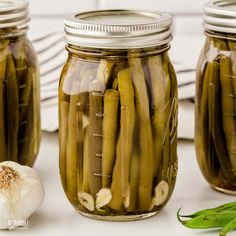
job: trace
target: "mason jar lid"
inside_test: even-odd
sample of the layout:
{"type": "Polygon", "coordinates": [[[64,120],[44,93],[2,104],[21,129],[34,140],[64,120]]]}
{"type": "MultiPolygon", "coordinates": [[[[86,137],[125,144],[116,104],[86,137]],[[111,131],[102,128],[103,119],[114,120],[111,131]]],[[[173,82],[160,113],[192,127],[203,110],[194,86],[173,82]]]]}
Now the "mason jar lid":
{"type": "Polygon", "coordinates": [[[151,11],[133,10],[101,10],[99,11],[94,11],[81,13],[73,15],[65,19],[65,41],[69,44],[80,46],[96,48],[118,49],[137,48],[149,47],[169,43],[172,38],[171,26],[172,20],[169,14],[151,11]]]}
{"type": "Polygon", "coordinates": [[[212,0],[214,1],[207,2],[204,7],[204,27],[206,30],[210,30],[219,32],[232,33],[236,33],[236,0],[212,0]]]}
{"type": "Polygon", "coordinates": [[[26,0],[1,0],[0,3],[0,28],[16,27],[21,28],[25,27],[28,21],[29,21],[28,6],[28,1],[26,0]]]}

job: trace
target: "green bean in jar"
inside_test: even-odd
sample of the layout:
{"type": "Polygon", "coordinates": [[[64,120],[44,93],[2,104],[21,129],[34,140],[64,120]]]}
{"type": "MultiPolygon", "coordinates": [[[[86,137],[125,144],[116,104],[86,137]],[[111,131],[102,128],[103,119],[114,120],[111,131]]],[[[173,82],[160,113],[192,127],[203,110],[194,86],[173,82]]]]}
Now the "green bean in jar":
{"type": "MultiPolygon", "coordinates": [[[[236,47],[236,32],[235,28],[230,27],[231,17],[226,16],[225,24],[221,24],[221,14],[228,14],[228,7],[221,5],[221,1],[210,1],[205,6],[205,19],[204,23],[205,29],[206,41],[199,59],[197,70],[196,111],[196,131],[195,140],[197,157],[202,172],[205,178],[213,188],[219,191],[230,194],[235,194],[236,188],[236,106],[235,108],[236,82],[235,78],[236,74],[235,65],[236,47]],[[216,11],[220,11],[215,16],[209,17],[216,11]]],[[[230,5],[234,6],[236,1],[231,1],[230,5]]],[[[232,10],[232,14],[236,16],[236,12],[232,10]]]]}
{"type": "Polygon", "coordinates": [[[40,123],[39,74],[37,58],[31,43],[27,37],[27,22],[29,21],[28,10],[28,5],[27,1],[16,1],[5,2],[7,4],[0,5],[0,9],[4,14],[0,16],[0,161],[14,161],[24,165],[33,166],[38,152],[40,141],[40,123]],[[6,20],[4,13],[8,15],[9,20],[6,20]]]}

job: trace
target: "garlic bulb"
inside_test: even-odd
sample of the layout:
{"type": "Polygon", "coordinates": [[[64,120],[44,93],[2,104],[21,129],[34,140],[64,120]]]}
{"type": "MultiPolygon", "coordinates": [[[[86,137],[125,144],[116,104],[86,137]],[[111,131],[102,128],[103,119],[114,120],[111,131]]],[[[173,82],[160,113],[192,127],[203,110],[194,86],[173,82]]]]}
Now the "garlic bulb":
{"type": "Polygon", "coordinates": [[[37,174],[34,169],[10,161],[0,162],[0,229],[5,229],[14,228],[20,226],[20,222],[24,222],[38,209],[42,202],[44,198],[44,188],[39,176],[37,174]]]}

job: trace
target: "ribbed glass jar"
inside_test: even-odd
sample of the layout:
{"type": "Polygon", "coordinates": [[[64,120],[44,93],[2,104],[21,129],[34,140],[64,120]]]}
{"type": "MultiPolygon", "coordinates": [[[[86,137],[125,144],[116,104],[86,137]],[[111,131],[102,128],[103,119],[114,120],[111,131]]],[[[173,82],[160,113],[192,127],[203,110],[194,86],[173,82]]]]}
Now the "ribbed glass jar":
{"type": "Polygon", "coordinates": [[[33,166],[38,152],[40,141],[40,110],[39,87],[39,73],[36,55],[31,43],[27,37],[27,22],[29,21],[28,12],[28,5],[27,1],[21,0],[13,0],[11,1],[4,1],[0,3],[0,161],[14,161],[24,165],[33,166]]]}
{"type": "Polygon", "coordinates": [[[74,207],[83,215],[96,219],[116,221],[124,221],[140,219],[154,215],[167,203],[174,189],[177,171],[177,87],[176,76],[168,55],[169,44],[172,34],[167,32],[171,23],[170,16],[152,12],[120,11],[109,11],[92,12],[80,14],[66,21],[66,36],[67,48],[69,56],[62,72],[59,89],[60,145],[60,171],[62,183],[67,196],[74,207]],[[143,31],[149,25],[149,31],[159,30],[159,34],[152,38],[155,45],[150,44],[150,38],[143,31]],[[74,30],[79,29],[84,26],[81,32],[76,35],[74,30]],[[153,23],[153,27],[148,24],[150,17],[153,23]],[[134,19],[140,19],[140,23],[133,23],[134,19]],[[92,34],[97,35],[92,39],[88,36],[92,34]],[[116,19],[109,27],[111,19],[116,19]],[[87,29],[86,36],[81,36],[87,29]],[[155,38],[162,36],[162,41],[155,38]],[[91,27],[92,22],[98,26],[91,27]],[[138,42],[144,45],[138,46],[138,42]],[[87,43],[85,37],[89,38],[87,43]],[[101,36],[103,32],[107,34],[101,36]]]}
{"type": "Polygon", "coordinates": [[[211,1],[205,5],[205,9],[204,24],[206,39],[197,67],[196,114],[196,134],[195,139],[197,158],[202,172],[205,178],[214,189],[225,193],[236,194],[236,102],[236,34],[236,24],[234,23],[236,19],[236,1],[211,1]]]}

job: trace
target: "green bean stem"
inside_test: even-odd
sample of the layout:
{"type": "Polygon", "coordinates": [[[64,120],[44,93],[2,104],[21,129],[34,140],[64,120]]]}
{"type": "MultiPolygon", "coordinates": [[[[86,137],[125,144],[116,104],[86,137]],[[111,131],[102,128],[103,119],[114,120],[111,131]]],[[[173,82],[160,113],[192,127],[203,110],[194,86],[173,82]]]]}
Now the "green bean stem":
{"type": "Polygon", "coordinates": [[[193,218],[198,216],[201,215],[207,214],[213,212],[220,212],[229,211],[227,210],[231,211],[235,211],[236,209],[236,202],[231,202],[229,203],[223,204],[219,206],[213,208],[201,210],[194,213],[190,215],[181,215],[181,217],[193,218]]]}

